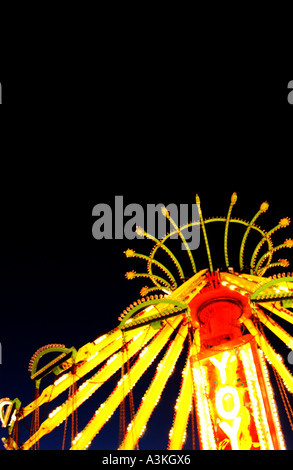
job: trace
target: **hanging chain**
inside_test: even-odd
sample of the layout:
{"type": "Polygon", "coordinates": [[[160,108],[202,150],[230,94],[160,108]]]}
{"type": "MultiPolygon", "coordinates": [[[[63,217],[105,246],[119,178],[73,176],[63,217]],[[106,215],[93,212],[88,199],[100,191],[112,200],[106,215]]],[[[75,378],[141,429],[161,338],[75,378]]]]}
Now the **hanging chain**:
{"type": "MultiPolygon", "coordinates": [[[[71,447],[73,444],[74,438],[77,436],[78,432],[78,414],[77,410],[75,406],[75,396],[77,389],[76,383],[73,378],[73,381],[69,388],[67,404],[66,416],[64,426],[64,428],[62,446],[62,450],[66,449],[65,448],[65,443],[67,430],[68,418],[68,410],[70,398],[71,398],[72,402],[71,421],[71,447]]],[[[74,376],[76,372],[76,367],[75,363],[72,367],[72,375],[74,376]]]]}
{"type": "MultiPolygon", "coordinates": [[[[130,375],[130,365],[129,363],[128,348],[126,343],[127,364],[127,374],[129,382],[129,396],[130,416],[130,422],[132,423],[134,419],[135,415],[135,411],[133,395],[131,384],[130,375]]],[[[135,445],[135,449],[138,450],[139,450],[138,438],[135,445]]],[[[134,427],[132,426],[131,430],[132,428],[133,439],[134,441],[134,427]]]]}
{"type": "MultiPolygon", "coordinates": [[[[191,415],[191,420],[192,440],[192,448],[194,451],[196,446],[195,439],[195,429],[196,425],[195,418],[195,392],[193,384],[192,386],[192,396],[191,415]]],[[[192,344],[191,329],[189,325],[188,332],[189,352],[188,357],[189,357],[192,350],[192,344]]]]}
{"type": "MultiPolygon", "coordinates": [[[[39,429],[39,405],[33,412],[32,416],[30,432],[30,437],[31,437],[35,434],[36,434],[39,429]]],[[[36,440],[32,447],[32,450],[38,450],[40,449],[39,444],[39,440],[36,440]]],[[[34,400],[37,400],[39,397],[39,389],[36,385],[35,391],[34,400]]]]}
{"type": "MultiPolygon", "coordinates": [[[[278,372],[272,364],[272,366],[273,372],[275,377],[278,388],[281,396],[286,413],[290,424],[291,429],[293,432],[293,412],[287,393],[287,391],[283,382],[283,381],[278,372]]],[[[259,330],[262,335],[266,338],[263,327],[259,318],[257,316],[257,325],[255,324],[259,330]]]]}
{"type": "Polygon", "coordinates": [[[278,373],[273,366],[273,370],[276,380],[282,399],[286,412],[290,425],[292,432],[293,430],[293,421],[292,419],[293,415],[293,411],[288,398],[284,384],[278,373]]]}
{"type": "Polygon", "coordinates": [[[70,384],[68,395],[67,405],[66,416],[64,426],[63,438],[62,445],[62,450],[66,449],[65,448],[65,442],[67,429],[68,417],[68,412],[67,414],[69,404],[69,400],[71,395],[72,390],[72,386],[70,384]]]}
{"type": "Polygon", "coordinates": [[[120,404],[120,408],[119,429],[119,448],[122,444],[126,431],[125,400],[124,380],[125,366],[125,349],[126,343],[124,333],[123,334],[122,355],[121,377],[122,385],[122,400],[120,404]]]}
{"type": "Polygon", "coordinates": [[[73,364],[72,369],[73,380],[72,387],[72,408],[71,429],[71,445],[73,445],[73,442],[78,433],[78,413],[77,409],[75,405],[75,396],[77,389],[76,382],[74,379],[74,377],[76,373],[76,364],[73,364]]]}
{"type": "MultiPolygon", "coordinates": [[[[124,334],[123,335],[122,358],[121,374],[122,386],[122,400],[120,404],[119,434],[119,447],[121,447],[126,433],[126,404],[125,381],[125,372],[127,376],[129,381],[129,402],[130,418],[130,422],[132,422],[135,416],[135,411],[133,395],[130,378],[130,364],[128,352],[128,346],[124,334]],[[125,368],[125,362],[126,364],[126,371],[125,368]]],[[[139,451],[138,440],[135,445],[135,449],[139,451]]],[[[134,429],[132,426],[132,434],[134,433],[134,429]]],[[[135,440],[134,434],[133,435],[133,440],[135,440]]]]}

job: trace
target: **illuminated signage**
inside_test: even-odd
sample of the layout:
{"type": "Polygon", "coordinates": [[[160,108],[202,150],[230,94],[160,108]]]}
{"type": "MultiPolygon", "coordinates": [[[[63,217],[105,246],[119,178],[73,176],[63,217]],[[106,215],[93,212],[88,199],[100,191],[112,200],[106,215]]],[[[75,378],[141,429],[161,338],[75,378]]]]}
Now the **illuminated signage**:
{"type": "Polygon", "coordinates": [[[222,353],[213,350],[214,354],[201,359],[195,355],[192,356],[191,361],[195,391],[197,414],[199,421],[199,432],[202,449],[226,449],[237,450],[276,449],[284,448],[284,443],[273,397],[268,378],[265,376],[266,366],[252,341],[225,351],[222,344],[222,353]]]}

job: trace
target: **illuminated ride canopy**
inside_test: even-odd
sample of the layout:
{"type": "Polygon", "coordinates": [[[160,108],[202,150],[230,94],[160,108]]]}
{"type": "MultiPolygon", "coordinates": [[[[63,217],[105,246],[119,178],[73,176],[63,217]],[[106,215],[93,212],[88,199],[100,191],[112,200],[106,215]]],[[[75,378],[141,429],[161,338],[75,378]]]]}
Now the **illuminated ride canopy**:
{"type": "Polygon", "coordinates": [[[201,449],[285,449],[285,444],[269,372],[274,373],[292,429],[292,411],[287,393],[293,393],[293,377],[280,356],[272,347],[264,333],[269,330],[292,350],[293,340],[289,333],[277,323],[279,318],[292,325],[293,278],[289,273],[265,277],[266,272],[272,268],[290,265],[284,258],[272,263],[273,254],[280,249],[293,247],[293,240],[288,238],[281,245],[273,246],[272,236],[276,231],[289,225],[291,219],[283,218],[271,231],[265,231],[255,224],[257,218],[269,209],[266,201],[249,223],[231,216],[237,197],[234,192],[226,217],[203,219],[198,195],[195,199],[199,207],[200,220],[179,228],[168,211],[162,210],[172,229],[164,239],[160,240],[138,228],[138,232],[155,243],[148,257],[129,248],[125,253],[128,258],[138,258],[147,262],[147,270],[141,274],[131,270],[125,275],[129,279],[142,277],[152,281],[153,287],[142,287],[141,298],[126,308],[120,316],[118,327],[77,350],[56,344],[46,346],[37,351],[32,358],[29,369],[36,386],[35,400],[23,408],[19,399],[12,400],[5,398],[0,401],[0,417],[3,426],[8,428],[8,438],[3,440],[6,449],[24,449],[39,448],[39,440],[65,421],[62,449],[64,447],[68,416],[71,416],[71,449],[87,449],[118,408],[120,412],[119,449],[137,449],[143,440],[150,418],[160,399],[168,401],[168,392],[164,390],[180,356],[185,355],[181,383],[174,409],[174,418],[169,434],[168,449],[183,449],[188,428],[192,429],[192,445],[195,449],[195,428],[201,449]],[[201,228],[201,246],[206,248],[207,262],[205,269],[197,270],[192,251],[187,249],[192,272],[188,278],[178,259],[166,244],[172,234],[177,233],[186,247],[185,231],[197,223],[201,228]],[[77,409],[103,385],[117,377],[116,385],[105,401],[99,404],[88,424],[82,429],[78,429],[77,409]],[[211,224],[222,225],[224,237],[224,251],[225,269],[215,271],[208,238],[211,224]],[[232,225],[244,228],[239,251],[239,269],[232,269],[229,262],[228,240],[232,225]],[[158,364],[150,384],[146,386],[139,408],[135,409],[133,396],[137,382],[144,383],[144,374],[157,359],[158,364]],[[39,409],[53,401],[69,388],[68,398],[60,405],[49,411],[41,423],[39,409]],[[21,445],[18,441],[19,423],[32,413],[30,436],[21,445]],[[258,236],[257,244],[248,263],[244,263],[247,247],[247,240],[252,233],[258,236]],[[53,383],[40,392],[41,379],[52,372],[57,376],[53,383]],[[176,267],[176,275],[155,256],[163,253],[169,257],[169,264],[176,267]],[[52,359],[41,367],[39,360],[50,355],[52,359]],[[126,399],[129,407],[126,413],[126,399]]]}

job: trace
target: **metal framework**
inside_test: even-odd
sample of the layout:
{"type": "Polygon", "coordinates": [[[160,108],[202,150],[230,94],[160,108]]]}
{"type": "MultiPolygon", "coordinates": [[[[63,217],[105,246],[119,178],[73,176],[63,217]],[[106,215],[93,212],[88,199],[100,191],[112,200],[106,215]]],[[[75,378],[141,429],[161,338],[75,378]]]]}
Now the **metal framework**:
{"type": "Polygon", "coordinates": [[[283,218],[268,232],[256,225],[256,220],[270,208],[267,202],[262,203],[258,211],[249,222],[231,216],[238,197],[234,192],[226,217],[203,218],[199,196],[195,199],[199,207],[200,220],[178,227],[165,208],[162,212],[170,222],[171,230],[161,241],[137,227],[138,234],[152,240],[154,245],[149,255],[140,254],[131,249],[125,251],[126,257],[146,261],[146,272],[128,271],[126,279],[145,278],[153,284],[142,288],[141,297],[122,312],[116,328],[78,349],[53,344],[43,347],[33,355],[29,369],[36,386],[35,399],[29,404],[22,407],[19,399],[11,400],[7,398],[0,400],[0,419],[8,431],[8,437],[2,440],[7,449],[26,449],[38,448],[40,439],[58,426],[72,417],[71,450],[87,449],[118,408],[120,409],[120,436],[119,449],[138,449],[151,417],[160,399],[169,400],[165,388],[171,375],[177,368],[179,356],[185,355],[181,384],[173,411],[174,417],[169,434],[168,449],[183,449],[187,431],[191,427],[193,447],[195,443],[194,433],[197,431],[200,449],[285,449],[285,443],[269,371],[275,373],[292,427],[290,400],[286,393],[293,394],[293,377],[282,358],[274,349],[267,338],[265,331],[269,330],[291,349],[293,345],[293,337],[278,322],[279,318],[293,325],[293,274],[286,273],[265,277],[267,271],[277,267],[288,267],[288,260],[282,259],[272,262],[273,255],[279,250],[293,247],[293,239],[288,238],[281,244],[273,246],[272,234],[290,224],[289,217],[283,218]],[[117,383],[107,399],[98,405],[87,425],[82,429],[77,429],[76,410],[104,384],[118,375],[117,383]],[[196,225],[200,227],[208,263],[199,271],[184,235],[185,231],[196,225]],[[215,225],[219,234],[219,225],[223,226],[225,268],[220,270],[214,267],[208,236],[210,228],[215,225]],[[172,235],[177,233],[184,243],[191,272],[189,278],[186,272],[186,263],[182,264],[166,244],[172,235]],[[139,380],[144,381],[144,372],[158,362],[151,383],[147,384],[138,409],[134,408],[133,394],[139,380]],[[230,253],[231,227],[235,224],[242,226],[244,233],[240,244],[238,266],[234,265],[235,249],[230,253]],[[39,423],[39,407],[54,401],[61,393],[69,389],[70,393],[66,401],[49,412],[43,421],[39,423]],[[31,433],[24,442],[18,443],[18,425],[31,413],[32,417],[31,433]],[[247,258],[247,240],[252,231],[260,238],[251,256],[247,258]],[[51,373],[54,381],[40,392],[41,379],[51,373]],[[166,266],[155,257],[164,251],[171,262],[166,266]],[[52,359],[39,369],[39,359],[50,354],[52,359]],[[130,404],[130,418],[128,424],[125,409],[126,398],[130,404]]]}

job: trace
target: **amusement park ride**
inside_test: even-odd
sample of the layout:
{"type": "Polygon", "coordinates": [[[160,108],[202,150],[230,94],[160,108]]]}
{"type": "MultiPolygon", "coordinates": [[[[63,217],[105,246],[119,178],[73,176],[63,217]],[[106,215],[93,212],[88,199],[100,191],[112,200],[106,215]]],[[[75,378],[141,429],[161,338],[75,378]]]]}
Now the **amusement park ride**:
{"type": "Polygon", "coordinates": [[[38,449],[40,439],[64,422],[65,433],[68,418],[71,414],[71,449],[87,449],[118,408],[120,409],[119,449],[137,449],[153,412],[160,400],[169,399],[164,390],[180,356],[185,354],[181,381],[175,406],[169,410],[175,415],[169,434],[168,449],[184,449],[189,420],[192,421],[192,441],[195,448],[195,431],[201,449],[248,449],[253,450],[286,449],[272,383],[272,376],[279,389],[290,424],[293,430],[293,414],[287,392],[293,393],[293,377],[279,354],[274,350],[267,337],[269,331],[293,350],[293,338],[278,322],[293,324],[293,275],[281,273],[267,277],[267,271],[276,267],[286,267],[290,264],[284,258],[272,263],[272,256],[282,248],[293,248],[293,239],[288,238],[281,244],[274,247],[272,237],[277,230],[287,227],[291,221],[288,217],[281,219],[275,227],[266,232],[256,224],[257,219],[270,208],[267,202],[263,202],[251,222],[232,217],[232,210],[238,198],[234,192],[226,217],[203,218],[199,197],[195,197],[201,219],[179,228],[167,210],[162,210],[173,229],[161,241],[139,227],[136,232],[153,241],[153,247],[148,257],[129,248],[125,252],[127,258],[138,258],[146,262],[146,271],[142,273],[131,271],[126,274],[127,279],[142,277],[152,282],[152,287],[142,287],[140,298],[124,310],[115,329],[78,349],[58,344],[51,344],[39,349],[32,357],[29,367],[31,378],[35,383],[35,396],[33,402],[23,407],[18,397],[13,400],[5,398],[0,401],[0,418],[9,435],[3,441],[6,449],[38,449]],[[88,424],[82,429],[77,429],[77,411],[82,404],[109,380],[116,378],[116,384],[109,396],[98,406],[88,424]],[[206,268],[199,270],[183,233],[197,223],[201,230],[201,245],[206,251],[206,268]],[[225,268],[218,269],[213,265],[212,250],[208,238],[211,227],[220,226],[224,239],[224,256],[225,268]],[[192,273],[189,277],[175,255],[166,244],[176,232],[186,247],[192,273]],[[144,373],[156,359],[158,363],[150,384],[146,388],[139,407],[135,408],[133,395],[138,381],[143,382],[144,373]],[[235,226],[242,229],[239,256],[239,266],[230,266],[228,241],[235,226]],[[69,390],[68,398],[40,421],[39,408],[53,401],[65,390],[69,390]],[[18,429],[21,422],[32,413],[30,434],[25,442],[18,443],[18,429]],[[246,259],[248,238],[258,236],[252,256],[246,259]],[[51,373],[52,383],[40,392],[40,384],[43,378],[51,373]],[[158,253],[168,258],[168,267],[157,259],[158,253]],[[45,365],[38,365],[42,358],[48,359],[45,365]],[[171,272],[169,265],[176,267],[176,274],[171,272]]]}

